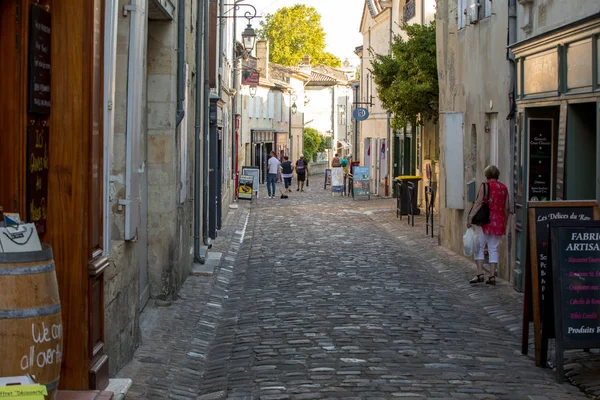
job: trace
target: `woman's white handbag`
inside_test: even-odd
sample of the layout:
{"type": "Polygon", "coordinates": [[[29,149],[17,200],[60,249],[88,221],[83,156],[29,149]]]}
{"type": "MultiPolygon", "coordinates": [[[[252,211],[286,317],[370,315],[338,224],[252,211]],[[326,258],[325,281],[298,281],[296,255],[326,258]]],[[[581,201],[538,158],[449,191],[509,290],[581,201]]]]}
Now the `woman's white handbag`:
{"type": "Polygon", "coordinates": [[[30,223],[28,224],[24,224],[6,227],[0,227],[0,252],[8,253],[21,252],[41,251],[42,249],[38,234],[34,223],[30,223]]]}

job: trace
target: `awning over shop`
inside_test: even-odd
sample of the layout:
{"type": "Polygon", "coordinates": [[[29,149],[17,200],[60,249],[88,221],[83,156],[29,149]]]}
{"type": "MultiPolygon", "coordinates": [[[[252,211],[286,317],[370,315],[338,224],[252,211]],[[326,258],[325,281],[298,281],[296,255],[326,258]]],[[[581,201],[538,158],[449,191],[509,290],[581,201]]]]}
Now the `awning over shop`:
{"type": "Polygon", "coordinates": [[[277,132],[273,129],[271,128],[268,128],[264,129],[251,129],[251,132],[252,142],[270,142],[274,141],[274,134],[277,132]]]}

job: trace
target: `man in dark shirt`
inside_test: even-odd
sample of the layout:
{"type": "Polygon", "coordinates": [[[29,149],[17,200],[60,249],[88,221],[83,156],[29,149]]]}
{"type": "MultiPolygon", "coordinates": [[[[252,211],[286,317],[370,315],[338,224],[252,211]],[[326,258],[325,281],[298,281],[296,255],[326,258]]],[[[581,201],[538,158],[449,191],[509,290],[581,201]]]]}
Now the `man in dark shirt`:
{"type": "Polygon", "coordinates": [[[284,156],[284,161],[281,165],[282,171],[282,178],[284,179],[285,189],[286,191],[291,192],[291,184],[293,173],[293,166],[291,161],[289,161],[289,157],[288,156],[284,156]]]}
{"type": "Polygon", "coordinates": [[[304,183],[306,179],[306,177],[308,173],[308,163],[302,154],[301,156],[300,154],[300,159],[296,161],[296,166],[295,166],[298,179],[298,186],[297,191],[303,191],[304,183]]]}

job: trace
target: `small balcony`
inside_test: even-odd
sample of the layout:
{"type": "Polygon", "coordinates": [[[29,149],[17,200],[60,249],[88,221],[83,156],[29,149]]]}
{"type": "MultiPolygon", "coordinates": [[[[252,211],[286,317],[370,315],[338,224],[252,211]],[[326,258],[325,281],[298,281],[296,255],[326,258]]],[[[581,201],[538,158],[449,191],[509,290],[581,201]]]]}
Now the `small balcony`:
{"type": "Polygon", "coordinates": [[[415,17],[416,13],[415,0],[408,0],[403,9],[403,21],[406,22],[410,21],[411,19],[415,17]]]}

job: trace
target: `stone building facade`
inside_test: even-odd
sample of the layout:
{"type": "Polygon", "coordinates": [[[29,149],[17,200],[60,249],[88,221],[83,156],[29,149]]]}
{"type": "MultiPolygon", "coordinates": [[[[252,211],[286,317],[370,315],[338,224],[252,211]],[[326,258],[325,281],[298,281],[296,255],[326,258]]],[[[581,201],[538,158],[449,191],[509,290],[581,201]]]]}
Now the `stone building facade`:
{"type": "Polygon", "coordinates": [[[112,25],[112,32],[107,32],[106,56],[110,59],[107,70],[108,81],[113,83],[105,89],[109,113],[105,131],[107,147],[104,157],[109,170],[106,185],[107,234],[110,239],[109,266],[106,271],[105,292],[105,332],[111,373],[118,371],[131,357],[140,340],[139,315],[150,298],[168,304],[175,296],[189,273],[192,263],[192,190],[194,158],[193,148],[195,83],[195,33],[198,13],[196,1],[162,2],[139,2],[134,9],[126,8],[130,1],[119,0],[107,18],[112,25]],[[182,82],[183,93],[177,86],[182,82]],[[180,32],[180,24],[186,24],[180,32]],[[179,57],[180,48],[184,57],[179,57]]]}
{"type": "MultiPolygon", "coordinates": [[[[500,180],[512,188],[511,134],[509,114],[510,110],[510,62],[507,58],[506,46],[509,9],[507,3],[486,2],[486,9],[480,9],[478,14],[472,14],[463,0],[443,0],[438,2],[437,15],[437,45],[440,94],[440,138],[441,146],[440,169],[440,243],[458,253],[462,253],[462,237],[466,228],[466,217],[474,200],[467,197],[467,183],[474,180],[476,188],[484,179],[483,172],[486,166],[492,164],[497,165],[501,172],[500,180]]],[[[505,279],[510,279],[512,272],[508,261],[512,230],[500,245],[500,258],[498,275],[505,279]]]]}
{"type": "Polygon", "coordinates": [[[600,151],[598,146],[600,133],[600,2],[592,0],[580,0],[575,3],[546,0],[517,0],[517,11],[515,24],[516,42],[510,46],[515,58],[514,73],[516,77],[515,94],[515,109],[517,121],[515,143],[515,239],[516,243],[515,260],[515,287],[521,291],[523,285],[523,272],[525,267],[526,213],[528,203],[544,200],[600,200],[600,151]],[[539,155],[533,145],[541,140],[547,149],[545,156],[548,161],[539,166],[539,155]]]}
{"type": "MultiPolygon", "coordinates": [[[[396,131],[391,126],[391,118],[379,100],[376,86],[370,69],[376,54],[388,54],[395,36],[399,35],[405,39],[407,34],[401,29],[403,23],[412,24],[428,24],[433,20],[435,13],[435,0],[366,0],[360,27],[363,38],[363,44],[357,48],[357,54],[361,58],[360,75],[360,98],[356,99],[358,106],[367,108],[370,114],[367,120],[359,122],[360,137],[356,160],[360,160],[362,164],[371,168],[372,191],[383,196],[391,196],[394,177],[401,175],[416,175],[424,177],[424,183],[431,186],[437,186],[437,158],[439,154],[439,138],[437,125],[427,123],[421,126],[408,126],[396,131]],[[430,179],[426,180],[427,165],[431,171],[430,179]]],[[[422,194],[420,189],[419,199],[422,194]]]]}

